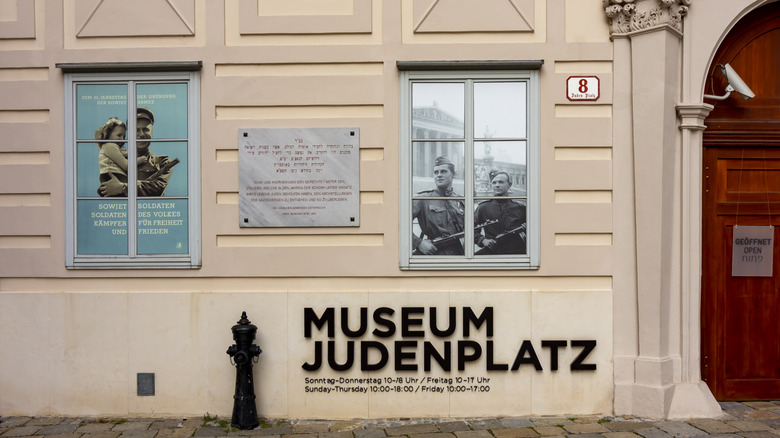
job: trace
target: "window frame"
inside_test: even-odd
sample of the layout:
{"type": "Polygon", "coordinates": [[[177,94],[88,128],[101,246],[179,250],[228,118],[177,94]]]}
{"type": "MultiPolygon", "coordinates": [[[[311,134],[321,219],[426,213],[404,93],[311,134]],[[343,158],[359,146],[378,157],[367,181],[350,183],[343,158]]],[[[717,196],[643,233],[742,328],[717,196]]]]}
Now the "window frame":
{"type": "MultiPolygon", "coordinates": [[[[479,62],[462,62],[398,62],[400,80],[399,189],[399,264],[401,270],[530,270],[539,268],[540,250],[540,76],[541,61],[479,62]],[[527,177],[526,234],[526,254],[520,255],[483,256],[468,258],[469,250],[462,256],[412,255],[412,204],[413,200],[412,185],[413,172],[412,165],[413,140],[412,131],[412,83],[420,82],[472,81],[503,81],[522,81],[527,84],[526,107],[526,173],[527,177]]],[[[474,134],[467,128],[464,140],[465,166],[463,170],[466,209],[464,220],[466,224],[474,224],[474,134]]],[[[473,123],[473,93],[464,95],[466,111],[464,124],[473,123]]],[[[466,241],[473,240],[473,227],[466,226],[466,241]]]]}
{"type": "MultiPolygon", "coordinates": [[[[65,231],[66,269],[198,269],[201,265],[200,132],[200,62],[164,63],[57,64],[64,74],[65,194],[65,231]],[[136,245],[130,242],[138,236],[138,197],[136,191],[128,191],[127,204],[128,255],[93,255],[77,254],[78,228],[77,154],[79,142],[77,136],[77,86],[95,84],[126,84],[131,86],[136,100],[138,83],[156,83],[174,82],[187,84],[187,196],[175,196],[174,199],[187,199],[188,239],[188,252],[184,254],[139,254],[136,245]]],[[[128,149],[134,150],[135,139],[130,130],[135,124],[136,115],[135,105],[130,104],[128,99],[127,109],[128,133],[127,137],[128,149]]],[[[135,166],[129,166],[128,176],[134,180],[136,175],[135,166]]]]}

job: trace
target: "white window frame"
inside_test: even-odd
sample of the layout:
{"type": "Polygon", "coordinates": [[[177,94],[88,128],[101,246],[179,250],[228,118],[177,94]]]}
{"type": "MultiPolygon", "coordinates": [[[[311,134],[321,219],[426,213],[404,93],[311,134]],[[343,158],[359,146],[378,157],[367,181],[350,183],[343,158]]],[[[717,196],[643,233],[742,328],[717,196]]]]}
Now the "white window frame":
{"type": "MultiPolygon", "coordinates": [[[[455,270],[538,269],[540,257],[540,90],[539,70],[542,61],[476,62],[460,61],[456,62],[397,62],[400,73],[400,112],[399,159],[400,163],[399,184],[399,260],[401,270],[455,270]],[[463,256],[412,255],[412,137],[411,114],[412,107],[411,88],[414,81],[449,81],[454,80],[476,81],[483,80],[500,80],[523,81],[527,83],[526,121],[528,130],[526,147],[527,197],[526,215],[527,223],[526,239],[527,254],[515,255],[469,257],[469,251],[463,256]]],[[[473,224],[474,210],[468,206],[474,206],[473,179],[474,168],[473,151],[474,135],[466,138],[464,178],[465,182],[465,223],[473,224]]],[[[465,120],[473,120],[473,112],[467,95],[465,120]]],[[[473,242],[473,227],[466,226],[465,242],[473,242]]]]}
{"type": "MultiPolygon", "coordinates": [[[[200,62],[184,62],[180,63],[167,63],[57,64],[63,70],[65,85],[64,89],[65,179],[66,210],[65,229],[66,269],[193,269],[201,267],[200,132],[200,62]],[[76,86],[80,84],[123,83],[135,83],[136,81],[187,82],[188,130],[187,144],[188,148],[187,164],[188,188],[188,254],[168,254],[138,255],[134,243],[129,244],[129,255],[77,255],[77,195],[76,86]]],[[[137,222],[130,219],[137,217],[136,190],[128,190],[127,202],[128,240],[132,242],[137,234],[137,222]]],[[[135,138],[130,133],[135,124],[135,106],[128,102],[128,137],[128,150],[135,151],[135,138]]],[[[135,178],[135,167],[131,165],[127,173],[135,178]]]]}

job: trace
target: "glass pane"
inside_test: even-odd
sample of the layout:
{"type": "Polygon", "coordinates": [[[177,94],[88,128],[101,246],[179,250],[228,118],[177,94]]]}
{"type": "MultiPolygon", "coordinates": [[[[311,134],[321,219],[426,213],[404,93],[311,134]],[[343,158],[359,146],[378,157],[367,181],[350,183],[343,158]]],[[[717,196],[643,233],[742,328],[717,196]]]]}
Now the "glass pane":
{"type": "MultiPolygon", "coordinates": [[[[98,144],[90,142],[91,143],[78,143],[77,148],[77,197],[99,197],[98,189],[102,183],[112,179],[112,175],[120,183],[127,183],[127,175],[125,171],[127,164],[127,152],[123,143],[119,142],[113,143],[102,143],[98,144]]],[[[120,187],[109,195],[115,197],[123,197],[122,188],[120,187]]]]}
{"type": "Polygon", "coordinates": [[[416,194],[438,190],[440,194],[427,196],[445,196],[445,192],[450,191],[449,196],[464,196],[464,174],[463,170],[465,165],[464,142],[414,142],[412,146],[412,165],[413,169],[412,176],[412,193],[416,194]],[[448,163],[452,164],[452,175],[434,175],[437,171],[437,167],[448,163]]]}
{"type": "Polygon", "coordinates": [[[78,139],[107,139],[111,131],[106,129],[99,131],[111,118],[115,118],[117,122],[121,121],[121,126],[125,125],[127,117],[127,86],[123,84],[115,85],[91,84],[89,85],[77,85],[76,96],[76,130],[78,139]]]}
{"type": "Polygon", "coordinates": [[[188,201],[180,199],[173,200],[142,200],[137,202],[138,210],[138,253],[147,255],[152,254],[188,254],[188,201]]]}
{"type": "Polygon", "coordinates": [[[464,83],[412,83],[412,139],[457,138],[464,138],[464,83]]]}
{"type": "MultiPolygon", "coordinates": [[[[475,196],[527,196],[526,141],[491,141],[489,142],[474,142],[474,190],[475,196]],[[504,172],[509,181],[508,193],[499,195],[495,194],[491,175],[495,175],[500,172],[504,172]]],[[[503,185],[497,188],[503,190],[503,185]]]]}
{"type": "Polygon", "coordinates": [[[474,218],[476,226],[475,234],[474,251],[476,256],[502,254],[526,254],[526,204],[524,199],[497,198],[481,201],[475,201],[475,209],[474,218]]]}
{"type": "MultiPolygon", "coordinates": [[[[148,117],[153,125],[153,131],[152,138],[161,139],[186,139],[188,131],[187,97],[187,83],[168,83],[164,84],[138,84],[137,89],[137,105],[149,111],[138,111],[139,114],[144,114],[144,118],[148,117]]],[[[147,138],[142,136],[138,138],[147,138]]]]}
{"type": "Polygon", "coordinates": [[[188,195],[188,146],[186,142],[150,142],[149,153],[144,157],[144,161],[138,163],[138,196],[150,197],[154,196],[181,197],[188,195]]]}
{"type": "Polygon", "coordinates": [[[77,254],[86,255],[126,255],[128,251],[127,225],[127,200],[78,200],[77,205],[77,254]]]}
{"type": "Polygon", "coordinates": [[[479,82],[474,84],[474,138],[526,138],[526,82],[479,82]]]}

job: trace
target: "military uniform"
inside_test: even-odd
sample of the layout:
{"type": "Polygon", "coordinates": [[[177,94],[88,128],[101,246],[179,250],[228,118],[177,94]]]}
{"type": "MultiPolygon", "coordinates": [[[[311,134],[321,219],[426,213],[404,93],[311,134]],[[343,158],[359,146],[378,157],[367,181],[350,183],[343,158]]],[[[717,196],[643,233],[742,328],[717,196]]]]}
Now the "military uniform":
{"type": "MultiPolygon", "coordinates": [[[[167,156],[163,155],[158,156],[150,152],[147,153],[148,162],[138,167],[137,174],[137,196],[163,196],[166,189],[172,172],[172,168],[153,177],[151,177],[170,161],[167,156]]],[[[100,179],[103,183],[108,181],[111,175],[115,176],[117,180],[125,185],[121,194],[112,195],[126,197],[127,195],[127,174],[122,174],[112,173],[110,174],[101,174],[100,179]]]]}
{"type": "MultiPolygon", "coordinates": [[[[439,237],[461,232],[464,230],[464,204],[462,200],[448,200],[438,199],[424,200],[418,199],[413,201],[412,218],[416,218],[422,231],[421,236],[413,235],[413,248],[416,250],[423,239],[432,240],[439,237]]],[[[465,251],[457,238],[451,245],[437,245],[437,255],[463,255],[465,251]]],[[[415,196],[424,197],[444,197],[459,196],[450,188],[444,193],[434,190],[420,192],[415,196]]]]}
{"type": "Polygon", "coordinates": [[[173,169],[171,168],[155,177],[151,177],[170,161],[166,155],[156,155],[148,151],[148,162],[138,167],[137,196],[163,196],[168,184],[173,169]]]}
{"type": "MultiPolygon", "coordinates": [[[[495,239],[497,235],[516,228],[526,223],[526,207],[514,199],[492,199],[480,203],[475,211],[475,220],[477,225],[489,220],[498,220],[498,222],[483,228],[484,235],[480,234],[475,237],[475,241],[480,247],[485,239],[495,239]]],[[[484,248],[480,250],[480,254],[526,254],[525,229],[522,233],[518,232],[506,236],[496,242],[496,246],[492,249],[484,248]]]]}

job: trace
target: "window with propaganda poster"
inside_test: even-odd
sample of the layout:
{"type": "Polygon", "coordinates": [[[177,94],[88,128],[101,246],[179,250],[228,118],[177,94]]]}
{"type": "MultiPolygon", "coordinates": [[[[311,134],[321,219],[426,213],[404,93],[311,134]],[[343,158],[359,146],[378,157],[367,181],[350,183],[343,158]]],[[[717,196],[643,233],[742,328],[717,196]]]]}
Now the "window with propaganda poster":
{"type": "Polygon", "coordinates": [[[111,267],[186,268],[199,266],[199,194],[198,77],[196,72],[146,73],[98,73],[81,72],[66,74],[66,187],[68,195],[68,226],[67,264],[69,268],[111,267]]]}

